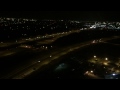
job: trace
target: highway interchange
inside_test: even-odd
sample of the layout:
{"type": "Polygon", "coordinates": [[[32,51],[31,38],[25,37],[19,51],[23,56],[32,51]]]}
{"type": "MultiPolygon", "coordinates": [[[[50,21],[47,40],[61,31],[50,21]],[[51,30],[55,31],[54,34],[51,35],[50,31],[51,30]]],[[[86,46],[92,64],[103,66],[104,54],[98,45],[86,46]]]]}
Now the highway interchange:
{"type": "MultiPolygon", "coordinates": [[[[79,32],[78,30],[74,31],[73,31],[58,33],[45,36],[37,36],[32,38],[26,39],[27,38],[19,40],[16,45],[16,42],[7,42],[1,43],[0,47],[1,46],[3,49],[5,46],[5,49],[0,51],[0,58],[8,57],[12,56],[14,57],[15,55],[20,53],[21,54],[22,52],[26,52],[24,53],[27,54],[27,52],[43,53],[43,54],[39,55],[39,58],[46,58],[46,54],[45,56],[44,53],[42,52],[45,52],[45,54],[50,53],[53,51],[54,47],[52,46],[50,46],[51,49],[49,51],[49,47],[45,46],[43,45],[45,44],[49,44],[53,42],[59,38],[70,34],[72,33],[79,32]],[[36,43],[37,45],[37,47],[33,45],[29,45],[29,43],[36,43]],[[10,47],[8,46],[12,46],[12,48],[7,49],[7,47],[10,47]],[[15,44],[15,48],[14,46],[15,44]]],[[[26,64],[21,66],[18,68],[10,72],[9,72],[8,76],[9,75],[10,76],[12,75],[9,73],[12,73],[12,74],[18,72],[27,67],[31,66],[31,63],[34,64],[33,60],[29,60],[28,64],[26,66],[26,64]]],[[[0,77],[2,78],[6,77],[7,76],[3,75],[4,77],[0,77]]],[[[21,57],[25,59],[27,58],[25,57],[21,57]]],[[[4,65],[6,66],[5,68],[8,66],[4,65]]],[[[29,59],[31,59],[30,57],[29,59]]],[[[2,59],[1,60],[2,62],[2,59]]]]}
{"type": "MultiPolygon", "coordinates": [[[[53,62],[63,56],[66,55],[71,52],[86,46],[89,45],[94,44],[93,41],[95,40],[93,40],[78,44],[69,46],[70,47],[63,47],[59,48],[57,47],[51,46],[50,45],[51,49],[48,48],[48,46],[43,46],[46,44],[50,44],[56,40],[61,37],[66,36],[72,33],[78,33],[81,31],[79,30],[73,30],[73,31],[58,33],[50,35],[42,36],[38,36],[26,39],[26,38],[13,43],[14,42],[5,43],[1,43],[0,47],[7,47],[11,45],[13,45],[17,43],[17,46],[12,48],[1,51],[0,52],[0,58],[9,56],[13,56],[20,53],[21,52],[29,51],[32,52],[41,53],[39,54],[34,58],[30,58],[28,62],[16,68],[15,68],[6,74],[0,76],[1,79],[23,79],[27,76],[28,76],[32,73],[36,71],[41,69],[44,66],[48,67],[46,66],[48,65],[52,62],[53,62]],[[40,47],[38,48],[37,46],[37,48],[33,45],[29,45],[30,42],[35,43],[40,47]]],[[[102,41],[98,43],[106,43],[107,39],[108,40],[119,38],[120,37],[112,37],[108,38],[102,38],[102,41]]],[[[23,57],[24,59],[26,58],[24,57],[23,57]]]]}

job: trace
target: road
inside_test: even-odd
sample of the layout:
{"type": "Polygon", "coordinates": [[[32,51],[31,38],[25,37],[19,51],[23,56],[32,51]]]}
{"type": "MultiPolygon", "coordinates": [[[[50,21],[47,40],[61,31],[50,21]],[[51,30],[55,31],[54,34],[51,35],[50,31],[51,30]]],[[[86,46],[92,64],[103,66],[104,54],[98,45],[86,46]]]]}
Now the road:
{"type": "Polygon", "coordinates": [[[87,71],[84,75],[91,79],[104,79],[96,75],[95,74],[90,72],[91,71],[87,71]]]}
{"type": "MultiPolygon", "coordinates": [[[[53,42],[57,39],[61,37],[66,36],[72,33],[78,33],[81,31],[79,30],[74,30],[72,31],[59,33],[43,36],[38,36],[31,38],[26,39],[26,38],[19,41],[17,41],[18,46],[11,49],[6,50],[2,51],[0,51],[0,57],[4,57],[12,55],[14,55],[25,50],[26,49],[28,49],[33,50],[32,46],[31,48],[26,48],[27,44],[27,43],[32,42],[37,42],[37,43],[39,46],[43,44],[49,44],[53,42]],[[23,44],[24,47],[21,48],[21,44],[23,44]]],[[[68,53],[80,48],[81,47],[86,46],[90,44],[91,44],[92,41],[88,41],[90,42],[75,45],[65,48],[54,49],[52,51],[45,55],[41,57],[37,57],[41,59],[40,61],[42,62],[40,63],[38,63],[38,61],[39,59],[36,59],[36,58],[32,60],[31,59],[31,63],[30,61],[29,64],[24,66],[24,65],[21,67],[17,69],[13,72],[12,71],[10,75],[9,73],[9,77],[14,76],[19,72],[21,72],[25,70],[30,72],[32,73],[31,70],[26,70],[28,68],[32,67],[32,70],[34,65],[35,67],[37,63],[39,67],[40,65],[43,66],[51,62],[51,61],[60,57],[67,54],[68,53]],[[49,59],[50,55],[52,55],[51,59],[50,57],[49,59]]],[[[0,46],[4,47],[11,45],[9,42],[9,44],[7,43],[1,43],[0,46]]],[[[115,38],[116,38],[118,37],[114,37],[110,38],[105,38],[104,41],[115,38]]],[[[11,44],[16,44],[16,42],[15,42],[11,44]]],[[[8,79],[8,76],[5,76],[5,78],[7,77],[8,79]]]]}
{"type": "MultiPolygon", "coordinates": [[[[50,63],[55,61],[53,60],[56,60],[61,57],[71,52],[77,50],[75,49],[79,49],[88,45],[94,44],[91,42],[93,41],[90,41],[86,42],[70,46],[69,47],[59,48],[56,50],[56,49],[49,53],[45,55],[41,58],[42,57],[38,57],[38,59],[33,59],[31,63],[28,64],[30,65],[21,66],[23,67],[19,68],[15,71],[10,73],[10,74],[3,77],[1,78],[6,79],[12,79],[10,78],[15,79],[22,79],[27,76],[39,69],[43,67],[44,66],[46,66],[50,63]],[[38,62],[39,61],[41,62],[38,62]]],[[[114,39],[117,37],[114,37],[110,38],[106,38],[102,39],[102,42],[104,42],[108,40],[114,39]]]]}
{"type": "Polygon", "coordinates": [[[70,34],[74,33],[78,32],[77,33],[81,31],[79,30],[71,30],[73,31],[59,33],[43,36],[38,36],[31,38],[25,39],[27,38],[22,39],[17,41],[17,44],[16,42],[12,42],[0,43],[0,49],[1,47],[3,50],[0,50],[0,57],[10,56],[11,55],[16,54],[22,51],[24,51],[24,48],[27,48],[27,45],[31,47],[31,48],[28,49],[34,49],[28,44],[33,42],[36,43],[38,44],[36,45],[40,45],[38,46],[45,44],[49,44],[53,42],[59,38],[62,37],[66,36],[70,34]],[[9,47],[12,46],[14,47],[8,48],[8,50],[7,47],[9,47]],[[23,49],[21,49],[22,46],[23,49]],[[6,48],[6,49],[3,49],[4,48],[6,48]],[[17,45],[15,46],[13,45],[17,45]]]}
{"type": "MultiPolygon", "coordinates": [[[[45,44],[50,44],[56,40],[57,39],[61,37],[66,36],[72,33],[80,32],[80,30],[72,30],[74,31],[70,30],[72,31],[59,33],[48,35],[45,37],[44,35],[44,38],[40,38],[40,36],[39,36],[32,38],[25,40],[27,39],[22,39],[22,40],[17,42],[17,46],[11,47],[13,48],[9,48],[7,49],[7,47],[8,47],[12,45],[16,45],[16,42],[8,42],[0,43],[0,47],[4,47],[3,48],[5,47],[6,49],[2,50],[0,50],[0,56],[1,60],[0,61],[6,63],[8,63],[6,62],[11,60],[10,59],[12,60],[10,61],[14,61],[11,59],[13,58],[11,58],[8,60],[4,59],[2,58],[10,57],[14,57],[14,56],[18,55],[23,57],[23,61],[24,60],[26,61],[24,57],[25,54],[26,53],[27,55],[27,52],[34,53],[40,53],[49,51],[49,47],[47,51],[46,47],[43,48],[42,46],[45,44]],[[32,45],[30,44],[31,42],[32,44],[32,45]],[[25,53],[21,53],[24,52],[25,52],[25,53]],[[36,45],[33,45],[34,44],[36,45]]],[[[10,72],[8,73],[17,72],[22,69],[17,68],[17,70],[15,67],[15,70],[7,70],[8,66],[7,66],[8,64],[3,65],[5,66],[1,66],[2,71],[0,72],[4,72],[4,67],[5,69],[6,70],[10,72]]],[[[34,60],[31,61],[31,59],[28,63],[28,65],[23,65],[19,68],[23,67],[21,68],[24,69],[24,67],[31,65],[31,63],[34,63],[34,60]]],[[[51,52],[49,52],[50,54],[53,50],[51,50],[55,48],[55,47],[51,47],[50,50],[51,52]]],[[[38,55],[42,57],[38,57],[41,58],[47,57],[43,55],[45,54],[41,54],[44,56],[38,55]]],[[[1,79],[2,78],[2,74],[0,74],[1,79]]],[[[15,62],[17,59],[16,57],[16,60],[14,60],[15,62]]]]}
{"type": "Polygon", "coordinates": [[[0,53],[0,57],[8,56],[14,54],[16,54],[18,51],[18,54],[20,50],[21,51],[19,47],[21,47],[26,48],[26,47],[28,43],[37,42],[37,45],[49,44],[53,42],[59,38],[65,36],[66,36],[72,33],[78,32],[78,30],[74,30],[76,31],[72,31],[61,33],[53,34],[45,36],[37,36],[33,38],[28,39],[24,39],[20,40],[16,43],[17,42],[12,42],[0,43],[0,47],[2,48],[12,46],[10,45],[15,45],[17,46],[10,49],[1,50],[0,53]],[[40,37],[44,37],[45,38],[40,38],[40,37]]]}
{"type": "Polygon", "coordinates": [[[9,76],[5,76],[1,78],[7,78],[12,77],[17,74],[20,73],[21,75],[19,76],[23,75],[21,76],[26,75],[28,75],[29,72],[29,75],[31,71],[31,73],[34,72],[33,68],[39,69],[41,67],[48,64],[52,61],[64,55],[65,55],[70,52],[74,51],[74,50],[79,48],[77,44],[77,47],[72,48],[72,49],[71,51],[71,47],[64,48],[60,48],[56,50],[56,48],[53,52],[52,50],[52,53],[50,52],[42,57],[39,57],[40,59],[31,60],[34,61],[30,63],[32,64],[28,63],[30,64],[26,66],[23,66],[20,68],[10,73],[9,76]],[[42,61],[40,63],[37,61],[42,61]],[[51,54],[52,57],[50,57],[51,54]],[[24,74],[21,74],[22,73],[24,74]]]}
{"type": "Polygon", "coordinates": [[[41,36],[39,35],[34,37],[22,38],[18,40],[9,42],[0,42],[0,48],[8,47],[14,45],[19,45],[31,42],[42,40],[52,38],[56,38],[56,39],[70,34],[73,33],[78,33],[81,31],[79,30],[73,30],[66,32],[56,33],[48,35],[41,36]]]}

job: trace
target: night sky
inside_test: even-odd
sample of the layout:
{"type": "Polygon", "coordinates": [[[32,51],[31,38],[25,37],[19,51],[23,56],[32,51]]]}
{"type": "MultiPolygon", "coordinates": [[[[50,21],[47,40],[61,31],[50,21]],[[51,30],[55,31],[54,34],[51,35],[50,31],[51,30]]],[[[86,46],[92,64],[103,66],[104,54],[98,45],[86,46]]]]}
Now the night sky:
{"type": "Polygon", "coordinates": [[[20,18],[18,17],[23,18],[28,18],[43,19],[66,19],[75,20],[79,20],[90,21],[88,20],[93,21],[120,21],[120,11],[0,11],[0,16],[5,17],[15,17],[20,18]]]}

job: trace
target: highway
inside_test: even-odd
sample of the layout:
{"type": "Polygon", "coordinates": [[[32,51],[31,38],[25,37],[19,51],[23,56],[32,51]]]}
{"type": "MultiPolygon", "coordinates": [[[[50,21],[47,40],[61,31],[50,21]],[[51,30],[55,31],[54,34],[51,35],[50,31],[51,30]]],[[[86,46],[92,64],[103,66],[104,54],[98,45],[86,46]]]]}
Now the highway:
{"type": "MultiPolygon", "coordinates": [[[[40,68],[46,65],[47,65],[54,60],[58,59],[58,58],[63,56],[69,53],[70,52],[75,51],[75,50],[94,43],[91,42],[93,41],[90,41],[83,43],[78,44],[67,47],[61,48],[52,48],[51,50],[46,51],[46,50],[47,49],[40,49],[41,45],[46,44],[50,44],[56,40],[61,37],[66,36],[73,33],[78,33],[82,31],[80,30],[70,30],[72,31],[59,33],[43,36],[39,36],[26,38],[19,40],[16,42],[6,42],[6,43],[4,42],[0,43],[0,47],[9,47],[9,46],[17,44],[17,47],[15,47],[5,50],[1,50],[0,53],[0,58],[11,56],[16,56],[14,55],[21,53],[19,52],[24,52],[28,50],[28,51],[32,52],[36,52],[40,53],[40,55],[39,56],[34,58],[33,60],[33,58],[29,60],[28,64],[22,65],[22,66],[17,68],[9,73],[8,75],[4,75],[4,77],[1,77],[0,75],[0,78],[6,78],[4,79],[9,78],[25,78],[22,76],[26,76],[28,75],[40,68]],[[35,43],[35,47],[34,45],[29,45],[29,43],[35,43]],[[37,50],[36,45],[40,46],[37,50]],[[44,50],[46,53],[41,54],[44,50]],[[33,70],[34,67],[36,70],[33,70]]],[[[102,39],[102,42],[101,43],[106,41],[109,40],[118,38],[120,37],[113,37],[111,38],[106,38],[102,39]]]]}
{"type": "MultiPolygon", "coordinates": [[[[61,57],[68,54],[69,53],[76,50],[86,46],[89,45],[93,44],[92,41],[87,41],[89,42],[86,42],[74,45],[67,47],[54,49],[43,56],[41,58],[41,56],[31,60],[30,59],[31,63],[30,61],[28,65],[25,65],[19,68],[14,71],[3,77],[0,78],[4,79],[22,79],[27,76],[36,71],[44,66],[46,66],[50,63],[55,61],[53,60],[56,60],[61,57]]],[[[101,43],[106,41],[109,40],[114,39],[117,37],[112,37],[110,38],[106,38],[102,39],[102,42],[101,43]]]]}
{"type": "Polygon", "coordinates": [[[29,43],[37,43],[37,45],[40,45],[38,46],[45,44],[50,44],[59,38],[62,37],[66,36],[73,33],[78,33],[81,31],[79,30],[70,30],[72,31],[59,33],[43,36],[37,36],[30,38],[26,38],[19,40],[16,42],[8,42],[0,43],[0,48],[1,48],[4,50],[0,50],[0,57],[3,57],[13,55],[18,53],[22,51],[24,51],[24,49],[27,49],[36,50],[35,47],[31,46],[29,47],[31,48],[27,48],[29,45],[29,43]],[[12,47],[7,49],[7,47],[11,47],[9,46],[14,46],[12,47]],[[5,49],[3,49],[4,47],[5,49]]]}
{"type": "MultiPolygon", "coordinates": [[[[39,69],[41,67],[48,64],[54,60],[64,55],[65,55],[70,52],[74,51],[74,50],[79,48],[77,44],[77,47],[73,48],[72,49],[71,51],[71,47],[64,48],[60,48],[56,50],[55,48],[54,51],[52,49],[52,53],[50,52],[42,57],[38,57],[41,59],[37,59],[30,61],[32,62],[28,64],[30,65],[25,66],[27,65],[21,67],[21,68],[18,69],[12,72],[10,72],[12,73],[7,76],[1,77],[3,78],[7,78],[12,77],[17,74],[17,76],[19,72],[20,74],[20,78],[22,75],[22,78],[24,74],[25,76],[33,72],[34,72],[33,68],[39,69]],[[41,63],[38,62],[39,60],[40,62],[41,63]],[[50,57],[51,56],[53,57],[50,57]]],[[[19,77],[18,75],[17,77],[19,77]]],[[[82,48],[82,45],[81,46],[82,48]]]]}
{"type": "MultiPolygon", "coordinates": [[[[50,50],[50,52],[49,51],[49,47],[47,51],[46,47],[43,48],[42,46],[45,44],[50,44],[56,40],[61,37],[66,36],[72,33],[80,32],[80,30],[74,30],[76,31],[72,30],[74,31],[70,30],[72,31],[59,33],[49,35],[41,39],[40,36],[37,36],[35,39],[35,36],[33,40],[33,38],[29,38],[31,39],[30,41],[25,39],[26,40],[22,39],[22,40],[17,42],[17,46],[10,48],[7,49],[7,47],[11,46],[12,45],[16,44],[16,42],[8,42],[0,43],[0,47],[4,47],[2,48],[6,47],[6,49],[4,50],[0,50],[0,54],[1,62],[8,63],[7,61],[9,61],[13,62],[12,58],[10,58],[10,60],[3,59],[3,58],[12,57],[14,58],[14,56],[18,55],[22,57],[24,61],[25,60],[26,61],[25,59],[27,58],[23,56],[26,54],[27,56],[27,52],[34,53],[39,53],[42,55],[39,55],[39,59],[40,57],[41,59],[45,57],[43,53],[41,52],[45,52],[45,54],[48,53],[51,53],[53,50],[54,48],[56,51],[55,47],[52,46],[50,50]],[[29,43],[36,44],[34,45],[29,45],[29,43]],[[25,53],[22,53],[23,52],[25,53]]],[[[17,72],[22,69],[18,69],[20,68],[24,69],[26,66],[30,66],[32,62],[33,64],[34,62],[34,60],[29,60],[27,65],[25,64],[24,66],[23,64],[18,68],[13,68],[16,70],[7,70],[8,67],[7,64],[3,66],[1,66],[1,70],[2,70],[1,72],[5,71],[4,70],[4,68],[6,68],[5,70],[9,71],[8,72],[9,76],[11,74],[9,73],[17,72]]],[[[3,78],[1,73],[0,75],[0,77],[3,78]]],[[[17,62],[17,57],[16,60],[13,60],[17,62]]],[[[30,56],[29,59],[31,59],[30,56]]],[[[3,75],[4,76],[7,74],[3,75]]]]}
{"type": "Polygon", "coordinates": [[[16,44],[16,42],[12,42],[0,43],[0,47],[2,48],[11,46],[12,45],[16,45],[16,47],[13,47],[9,49],[1,50],[0,53],[0,57],[2,57],[12,55],[20,52],[21,51],[23,50],[18,47],[26,48],[27,44],[34,42],[36,43],[37,41],[37,45],[40,45],[38,46],[45,44],[49,44],[53,42],[59,38],[65,36],[70,35],[68,34],[79,32],[78,30],[74,30],[76,31],[71,31],[62,33],[58,33],[45,36],[37,36],[33,38],[19,40],[16,44]],[[45,38],[40,38],[40,37],[44,37],[45,38]]]}
{"type": "Polygon", "coordinates": [[[52,38],[56,38],[56,39],[73,33],[78,33],[82,30],[70,30],[72,31],[64,32],[56,33],[47,35],[41,36],[40,35],[32,37],[22,38],[18,40],[9,42],[1,42],[0,44],[0,48],[8,47],[14,45],[18,45],[19,47],[19,45],[27,43],[36,41],[40,41],[52,38]]]}
{"type": "Polygon", "coordinates": [[[103,43],[107,43],[108,44],[120,46],[120,44],[116,44],[107,42],[103,42],[103,43]]]}

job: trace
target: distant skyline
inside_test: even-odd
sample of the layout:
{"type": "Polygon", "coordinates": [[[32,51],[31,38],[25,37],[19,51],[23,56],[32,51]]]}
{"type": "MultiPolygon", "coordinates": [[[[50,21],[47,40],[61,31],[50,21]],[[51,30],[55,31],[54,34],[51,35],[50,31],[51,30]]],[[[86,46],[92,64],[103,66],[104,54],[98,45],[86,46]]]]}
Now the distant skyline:
{"type": "Polygon", "coordinates": [[[120,21],[120,11],[0,11],[0,17],[8,17],[23,18],[28,18],[43,19],[65,19],[69,20],[68,19],[72,20],[76,20],[91,21],[120,21]]]}

